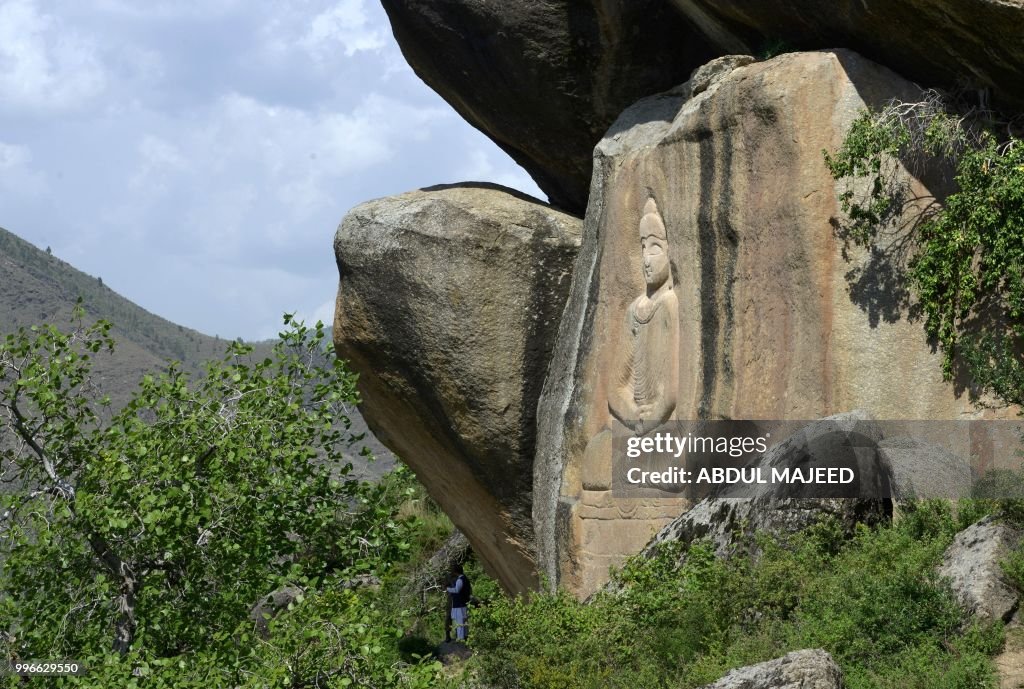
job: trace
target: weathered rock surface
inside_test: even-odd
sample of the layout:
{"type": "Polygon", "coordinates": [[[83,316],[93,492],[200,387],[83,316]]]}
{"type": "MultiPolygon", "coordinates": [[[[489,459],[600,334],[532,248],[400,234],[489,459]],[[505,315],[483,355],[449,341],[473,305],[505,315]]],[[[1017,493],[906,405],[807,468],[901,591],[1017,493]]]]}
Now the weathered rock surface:
{"type": "Polygon", "coordinates": [[[251,608],[249,618],[254,624],[256,632],[265,639],[270,637],[269,622],[291,605],[299,601],[305,592],[303,588],[288,585],[278,588],[267,595],[251,608]]]}
{"type": "Polygon", "coordinates": [[[350,211],[337,232],[335,248],[340,277],[334,333],[336,351],[360,372],[361,412],[376,436],[403,459],[468,539],[488,570],[511,592],[536,588],[531,502],[536,402],[569,283],[580,234],[580,221],[524,195],[492,185],[466,184],[422,190],[365,203],[350,211]]]}
{"type": "MultiPolygon", "coordinates": [[[[660,543],[668,541],[691,543],[699,539],[707,539],[720,557],[731,555],[739,547],[749,545],[749,538],[756,533],[782,537],[798,532],[827,517],[834,518],[846,533],[852,533],[857,523],[876,524],[891,518],[891,503],[883,499],[866,497],[832,498],[793,497],[786,492],[807,489],[793,484],[772,483],[757,486],[751,497],[734,497],[738,494],[749,495],[751,490],[733,488],[720,491],[718,495],[704,499],[658,532],[645,551],[649,553],[660,543]]],[[[857,493],[881,495],[888,493],[889,470],[867,446],[881,441],[881,429],[861,411],[832,416],[813,423],[771,449],[755,462],[768,473],[771,468],[824,466],[838,466],[855,454],[860,454],[857,493]],[[849,444],[848,434],[863,436],[864,443],[849,444]],[[815,457],[807,457],[809,447],[815,457]]]]}
{"type": "Polygon", "coordinates": [[[984,621],[1011,621],[1020,609],[1020,595],[1008,581],[1000,565],[1015,548],[1019,547],[1024,537],[1021,530],[1004,523],[996,521],[991,517],[986,517],[958,534],[944,555],[938,570],[940,576],[949,578],[951,587],[959,602],[975,617],[984,621]]]}
{"type": "MultiPolygon", "coordinates": [[[[906,318],[906,292],[893,266],[856,250],[847,251],[831,225],[840,214],[837,186],[825,167],[821,150],[837,149],[849,125],[865,105],[880,106],[892,98],[915,99],[919,89],[885,68],[847,51],[787,54],[717,75],[694,96],[692,82],[641,101],[623,113],[596,148],[591,196],[571,291],[539,407],[538,453],[534,466],[534,512],[542,569],[551,581],[585,594],[606,581],[608,567],[643,547],[650,537],[689,505],[683,502],[635,511],[587,476],[592,459],[610,451],[606,436],[615,416],[609,400],[620,387],[623,352],[632,357],[627,374],[660,385],[670,419],[813,419],[861,407],[881,419],[955,419],[976,413],[967,395],[943,380],[939,353],[932,350],[919,323],[906,318]],[[634,342],[644,329],[635,306],[644,302],[646,262],[637,228],[652,197],[667,229],[666,247],[677,308],[678,336],[660,340],[675,343],[678,371],[659,368],[663,352],[640,351],[634,342]],[[618,509],[614,530],[598,524],[618,509]]],[[[911,196],[926,200],[931,194],[920,181],[903,175],[911,196]]],[[[910,205],[902,220],[910,222],[916,206],[910,205]]]]}
{"type": "Polygon", "coordinates": [[[473,653],[472,649],[459,641],[441,642],[436,651],[436,655],[443,665],[453,665],[464,661],[472,657],[473,653]]]}
{"type": "Polygon", "coordinates": [[[1024,105],[1024,0],[838,0],[829,4],[826,12],[817,0],[773,0],[754,2],[743,0],[673,0],[723,52],[755,52],[780,43],[791,49],[849,48],[886,65],[925,86],[990,88],[996,100],[1015,108],[1024,105]]]}
{"type": "Polygon", "coordinates": [[[724,678],[705,686],[701,689],[842,689],[844,685],[841,670],[829,653],[821,649],[810,649],[791,652],[780,658],[730,671],[724,678]]]}
{"type": "Polygon", "coordinates": [[[925,86],[990,90],[995,104],[1019,109],[1024,103],[1024,0],[837,0],[824,11],[817,0],[775,0],[753,3],[743,0],[604,0],[543,2],[467,0],[381,0],[404,55],[418,75],[472,124],[491,138],[527,170],[555,204],[580,215],[586,207],[593,147],[621,111],[638,99],[687,80],[691,71],[713,57],[730,53],[757,54],[774,49],[814,50],[840,48],[854,50],[925,86]]]}
{"type": "Polygon", "coordinates": [[[1002,653],[995,657],[993,661],[999,676],[999,689],[1021,689],[1024,685],[1024,628],[1019,627],[1008,630],[1005,646],[1002,653]]]}
{"type": "Polygon", "coordinates": [[[900,504],[920,499],[942,498],[951,499],[970,497],[972,489],[971,465],[963,458],[938,445],[907,436],[883,439],[879,444],[879,456],[889,470],[893,500],[900,504]]]}
{"type": "Polygon", "coordinates": [[[698,68],[689,77],[689,93],[691,98],[704,92],[720,79],[728,75],[737,68],[756,62],[756,58],[750,55],[727,55],[715,59],[698,68]]]}
{"type": "Polygon", "coordinates": [[[707,42],[671,3],[660,0],[555,0],[541,3],[522,0],[381,0],[405,58],[420,77],[470,123],[487,135],[530,173],[553,204],[581,215],[586,207],[594,146],[621,111],[638,99],[685,81],[692,70],[714,56],[707,42]]]}

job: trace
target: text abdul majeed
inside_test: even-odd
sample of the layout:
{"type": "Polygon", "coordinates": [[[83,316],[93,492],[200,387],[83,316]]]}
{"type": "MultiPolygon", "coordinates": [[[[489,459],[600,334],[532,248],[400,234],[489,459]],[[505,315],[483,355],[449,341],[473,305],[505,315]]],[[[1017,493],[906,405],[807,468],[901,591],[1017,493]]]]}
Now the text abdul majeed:
{"type": "MultiPolygon", "coordinates": [[[[773,467],[768,471],[761,467],[703,467],[698,470],[688,470],[683,467],[672,466],[658,471],[643,470],[639,467],[632,467],[627,472],[627,481],[632,484],[668,485],[673,484],[708,484],[713,485],[782,483],[789,484],[850,484],[856,479],[852,469],[837,467],[773,467]]],[[[736,458],[755,452],[766,453],[768,436],[752,437],[710,437],[693,435],[677,436],[670,433],[657,433],[649,436],[627,438],[626,451],[627,458],[636,459],[644,455],[672,456],[677,459],[685,453],[713,453],[736,458]]]]}

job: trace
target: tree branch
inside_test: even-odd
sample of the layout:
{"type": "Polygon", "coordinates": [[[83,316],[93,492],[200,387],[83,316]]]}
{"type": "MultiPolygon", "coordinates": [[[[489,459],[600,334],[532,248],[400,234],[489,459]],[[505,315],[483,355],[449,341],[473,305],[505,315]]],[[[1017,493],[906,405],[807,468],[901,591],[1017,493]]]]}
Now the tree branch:
{"type": "MultiPolygon", "coordinates": [[[[120,593],[117,599],[118,617],[115,626],[113,649],[122,655],[128,652],[133,641],[136,628],[135,609],[138,580],[128,563],[119,557],[106,539],[94,531],[85,529],[86,538],[94,554],[106,568],[119,582],[120,593]]],[[[40,460],[46,474],[54,484],[53,489],[47,492],[54,493],[68,502],[73,518],[75,518],[74,501],[76,494],[75,487],[57,473],[53,460],[27,427],[25,418],[15,401],[4,404],[10,413],[14,430],[40,460]]]]}

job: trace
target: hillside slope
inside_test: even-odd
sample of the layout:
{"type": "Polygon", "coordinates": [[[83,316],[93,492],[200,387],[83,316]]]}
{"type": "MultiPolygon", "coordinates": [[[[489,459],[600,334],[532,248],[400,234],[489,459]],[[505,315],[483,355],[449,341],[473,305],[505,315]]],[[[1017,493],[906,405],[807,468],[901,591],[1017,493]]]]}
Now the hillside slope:
{"type": "Polygon", "coordinates": [[[163,369],[169,360],[179,360],[189,370],[198,370],[199,362],[221,356],[226,342],[170,322],[147,311],[105,286],[100,278],[90,276],[11,233],[0,228],[0,330],[7,331],[46,322],[65,327],[70,325],[72,310],[78,298],[82,298],[88,321],[103,318],[114,324],[113,336],[118,345],[116,361],[98,363],[104,384],[114,399],[123,398],[143,374],[163,369]]]}
{"type": "MultiPolygon", "coordinates": [[[[24,327],[46,322],[68,330],[76,301],[81,298],[89,322],[103,318],[113,323],[112,335],[117,344],[114,355],[96,357],[95,370],[97,381],[116,404],[125,402],[143,375],[164,370],[170,360],[180,361],[187,372],[199,373],[203,361],[221,357],[228,342],[171,322],[147,311],[104,285],[101,279],[91,276],[0,227],[0,335],[24,327]]],[[[351,458],[359,475],[369,478],[378,476],[392,467],[395,461],[393,455],[369,434],[357,410],[352,408],[353,432],[367,432],[366,438],[351,451],[351,458]],[[379,460],[369,464],[357,454],[364,443],[379,460]]],[[[272,341],[254,343],[260,356],[271,348],[272,341]]]]}

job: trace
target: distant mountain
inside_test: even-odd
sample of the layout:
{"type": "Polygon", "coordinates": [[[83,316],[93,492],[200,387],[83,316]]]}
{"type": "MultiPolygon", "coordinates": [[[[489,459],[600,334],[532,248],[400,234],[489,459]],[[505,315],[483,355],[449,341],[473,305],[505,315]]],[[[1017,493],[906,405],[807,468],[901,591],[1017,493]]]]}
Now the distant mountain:
{"type": "MultiPolygon", "coordinates": [[[[71,326],[72,310],[80,296],[89,322],[102,318],[113,323],[112,336],[117,344],[114,355],[95,359],[94,371],[99,383],[115,403],[126,401],[143,375],[163,371],[170,360],[180,361],[187,372],[199,373],[203,362],[223,356],[227,342],[171,322],[147,311],[104,285],[102,279],[85,274],[63,261],[0,227],[0,336],[15,329],[47,322],[65,329],[71,326]]],[[[352,408],[353,432],[368,434],[361,444],[353,448],[350,458],[361,476],[371,479],[389,470],[395,461],[393,455],[370,434],[357,410],[352,408]],[[370,464],[358,455],[358,448],[365,444],[378,459],[370,464]]],[[[273,341],[253,343],[260,357],[273,346],[273,341]]]]}

